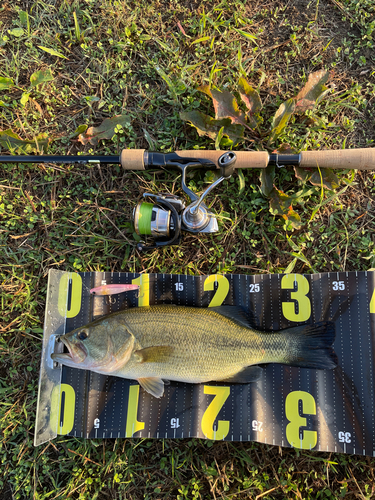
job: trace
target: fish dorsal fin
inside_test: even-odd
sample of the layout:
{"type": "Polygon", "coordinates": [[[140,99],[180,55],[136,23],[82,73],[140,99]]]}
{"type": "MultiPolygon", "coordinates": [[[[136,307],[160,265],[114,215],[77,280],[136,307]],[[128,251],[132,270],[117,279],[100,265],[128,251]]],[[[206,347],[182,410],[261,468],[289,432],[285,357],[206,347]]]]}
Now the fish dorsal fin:
{"type": "Polygon", "coordinates": [[[214,311],[219,314],[231,320],[241,326],[248,328],[252,327],[255,322],[253,319],[253,315],[251,312],[247,312],[243,307],[239,306],[220,306],[216,307],[208,308],[214,311]]]}
{"type": "Polygon", "coordinates": [[[164,384],[163,380],[157,377],[148,377],[144,378],[141,378],[137,379],[138,382],[145,391],[157,398],[161,398],[163,396],[164,392],[164,384]]]}
{"type": "Polygon", "coordinates": [[[143,363],[147,362],[151,362],[164,363],[168,361],[174,350],[172,346],[165,345],[167,346],[152,346],[139,350],[135,351],[134,354],[138,362],[143,363]]]}

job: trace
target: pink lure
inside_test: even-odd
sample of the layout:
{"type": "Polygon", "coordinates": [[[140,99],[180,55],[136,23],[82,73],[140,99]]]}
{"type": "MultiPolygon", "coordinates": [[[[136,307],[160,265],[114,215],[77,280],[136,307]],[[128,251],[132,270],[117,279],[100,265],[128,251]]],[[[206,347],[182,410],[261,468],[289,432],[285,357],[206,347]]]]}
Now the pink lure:
{"type": "Polygon", "coordinates": [[[127,284],[110,284],[108,285],[104,285],[90,289],[90,293],[94,295],[101,296],[105,296],[117,294],[133,290],[137,290],[140,288],[139,285],[127,284]]]}

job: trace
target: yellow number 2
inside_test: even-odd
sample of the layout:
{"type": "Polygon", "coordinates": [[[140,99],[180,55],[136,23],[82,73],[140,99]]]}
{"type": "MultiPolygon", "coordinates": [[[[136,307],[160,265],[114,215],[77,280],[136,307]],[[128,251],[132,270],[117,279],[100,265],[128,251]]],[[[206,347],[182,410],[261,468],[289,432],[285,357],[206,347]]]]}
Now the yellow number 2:
{"type": "Polygon", "coordinates": [[[204,386],[204,394],[208,394],[216,396],[211,402],[203,415],[201,423],[202,432],[208,439],[215,440],[219,440],[223,439],[228,435],[230,427],[230,422],[228,421],[219,420],[215,431],[213,428],[214,422],[223,406],[230,394],[230,387],[204,386]]]}
{"type": "Polygon", "coordinates": [[[212,275],[207,277],[204,283],[204,291],[214,291],[214,283],[217,281],[218,287],[208,307],[216,307],[222,305],[225,299],[228,294],[230,286],[228,280],[225,276],[221,275],[212,275]]]}

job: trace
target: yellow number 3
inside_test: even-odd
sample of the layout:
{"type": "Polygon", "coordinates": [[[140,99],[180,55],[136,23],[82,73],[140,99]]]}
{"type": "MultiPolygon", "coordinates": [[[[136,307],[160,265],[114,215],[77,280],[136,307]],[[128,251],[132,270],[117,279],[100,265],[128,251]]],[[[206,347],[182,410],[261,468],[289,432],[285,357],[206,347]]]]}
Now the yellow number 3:
{"type": "Polygon", "coordinates": [[[307,419],[299,414],[299,400],[302,404],[302,414],[316,415],[316,405],[314,397],[310,394],[304,391],[293,391],[287,395],[285,402],[285,414],[290,423],[286,427],[286,436],[289,443],[296,448],[307,449],[311,449],[315,447],[317,442],[317,432],[309,430],[301,430],[301,427],[305,427],[307,423],[307,419]]]}
{"type": "Polygon", "coordinates": [[[303,322],[308,320],[311,315],[311,303],[307,295],[310,289],[309,283],[305,276],[297,274],[288,274],[283,276],[281,283],[281,288],[292,290],[290,294],[291,299],[297,302],[282,302],[282,311],[285,318],[290,321],[297,322],[303,322]],[[297,286],[295,291],[295,285],[297,286]],[[297,309],[297,304],[298,306],[298,312],[297,309]]]}

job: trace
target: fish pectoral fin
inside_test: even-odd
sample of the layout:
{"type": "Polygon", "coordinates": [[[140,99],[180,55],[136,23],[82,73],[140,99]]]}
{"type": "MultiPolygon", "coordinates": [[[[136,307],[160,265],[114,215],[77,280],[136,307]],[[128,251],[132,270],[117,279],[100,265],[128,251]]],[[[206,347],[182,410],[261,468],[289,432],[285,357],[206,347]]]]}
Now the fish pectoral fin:
{"type": "Polygon", "coordinates": [[[170,357],[174,350],[174,348],[170,346],[152,346],[139,350],[135,351],[134,354],[138,362],[142,363],[147,362],[152,362],[163,363],[168,361],[170,357]]]}
{"type": "Polygon", "coordinates": [[[254,366],[249,366],[244,368],[237,373],[221,381],[231,383],[242,383],[242,384],[255,382],[261,378],[263,371],[261,367],[252,365],[254,366]]]}
{"type": "Polygon", "coordinates": [[[164,392],[164,384],[163,380],[157,377],[148,377],[146,378],[141,378],[137,379],[138,382],[144,390],[152,395],[157,398],[161,398],[163,396],[164,392]]]}

